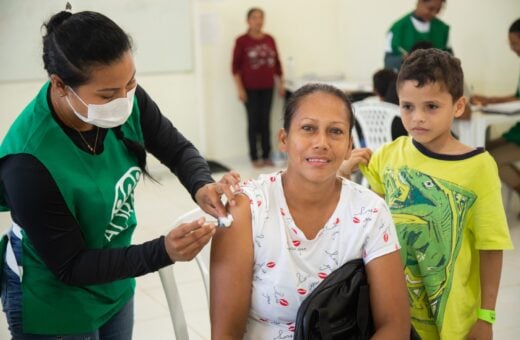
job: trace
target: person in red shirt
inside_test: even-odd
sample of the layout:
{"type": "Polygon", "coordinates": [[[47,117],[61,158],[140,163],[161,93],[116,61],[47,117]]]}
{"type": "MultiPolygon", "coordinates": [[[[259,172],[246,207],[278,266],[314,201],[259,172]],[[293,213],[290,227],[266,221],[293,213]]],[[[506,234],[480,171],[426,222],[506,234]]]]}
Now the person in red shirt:
{"type": "Polygon", "coordinates": [[[270,125],[270,115],[275,79],[278,83],[278,93],[283,98],[285,93],[282,75],[282,69],[274,38],[262,30],[264,22],[264,11],[259,8],[251,8],[247,14],[248,31],[236,39],[233,55],[232,70],[238,93],[238,97],[245,105],[248,118],[248,131],[249,153],[252,162],[255,167],[272,166],[273,162],[270,157],[271,148],[270,125]],[[257,147],[258,136],[260,138],[262,152],[260,156],[257,147]]]}

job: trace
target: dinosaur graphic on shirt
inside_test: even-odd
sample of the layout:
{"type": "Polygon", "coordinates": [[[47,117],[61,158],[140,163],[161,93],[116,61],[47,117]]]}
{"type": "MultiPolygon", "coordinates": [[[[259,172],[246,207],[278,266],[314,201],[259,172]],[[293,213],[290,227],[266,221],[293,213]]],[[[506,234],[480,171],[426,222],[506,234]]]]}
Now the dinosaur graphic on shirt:
{"type": "Polygon", "coordinates": [[[453,272],[461,244],[465,218],[468,211],[475,201],[476,197],[474,193],[455,184],[406,167],[398,169],[386,169],[383,178],[386,191],[386,199],[393,215],[402,248],[401,255],[405,270],[409,296],[412,306],[412,319],[416,322],[441,329],[447,300],[450,292],[453,272]]]}

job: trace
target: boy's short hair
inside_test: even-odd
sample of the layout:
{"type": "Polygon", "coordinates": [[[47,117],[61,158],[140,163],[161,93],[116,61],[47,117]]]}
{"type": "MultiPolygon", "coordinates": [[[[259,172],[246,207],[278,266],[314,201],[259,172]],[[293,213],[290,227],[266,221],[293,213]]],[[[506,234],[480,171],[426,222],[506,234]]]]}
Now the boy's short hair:
{"type": "Polygon", "coordinates": [[[379,97],[384,97],[388,91],[388,88],[394,84],[397,78],[397,74],[394,70],[386,69],[382,69],[373,74],[373,86],[374,90],[379,97]]]}
{"type": "Polygon", "coordinates": [[[454,102],[463,96],[463,89],[464,85],[463,73],[460,60],[447,52],[433,48],[428,49],[420,49],[411,53],[402,64],[397,80],[397,91],[401,87],[402,83],[409,80],[413,80],[418,82],[417,86],[421,87],[427,84],[437,83],[451,95],[454,102]]]}

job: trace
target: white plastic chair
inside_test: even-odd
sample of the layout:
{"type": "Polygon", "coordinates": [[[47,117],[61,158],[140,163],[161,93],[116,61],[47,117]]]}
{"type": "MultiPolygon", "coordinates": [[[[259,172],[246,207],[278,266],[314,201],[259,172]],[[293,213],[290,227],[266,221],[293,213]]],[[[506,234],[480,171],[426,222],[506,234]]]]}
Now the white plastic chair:
{"type": "MultiPolygon", "coordinates": [[[[158,271],[166,298],[176,339],[181,340],[189,339],[188,330],[187,325],[177,284],[175,278],[173,265],[162,268],[158,271]]],[[[209,263],[209,245],[208,243],[196,257],[196,261],[203,280],[207,300],[209,305],[209,271],[207,263],[209,263]]],[[[204,216],[207,222],[217,222],[214,217],[206,213],[199,208],[195,208],[179,217],[173,224],[174,228],[180,224],[192,221],[204,216]]]]}
{"type": "MultiPolygon", "coordinates": [[[[391,103],[383,102],[363,102],[362,101],[353,103],[354,117],[359,124],[365,141],[365,146],[373,150],[374,151],[384,144],[393,140],[391,131],[392,123],[395,117],[400,117],[400,113],[399,106],[391,103]]],[[[352,133],[355,147],[360,147],[360,140],[356,130],[354,129],[352,133]]]]}
{"type": "MultiPolygon", "coordinates": [[[[374,151],[384,144],[393,140],[391,131],[392,123],[395,117],[400,117],[400,111],[399,106],[391,103],[383,102],[366,102],[361,101],[353,103],[354,117],[359,124],[363,137],[365,147],[369,148],[374,151]]],[[[361,143],[360,138],[355,128],[352,131],[353,142],[355,147],[361,147],[361,143]]],[[[368,183],[364,177],[361,184],[368,186],[368,183]]]]}

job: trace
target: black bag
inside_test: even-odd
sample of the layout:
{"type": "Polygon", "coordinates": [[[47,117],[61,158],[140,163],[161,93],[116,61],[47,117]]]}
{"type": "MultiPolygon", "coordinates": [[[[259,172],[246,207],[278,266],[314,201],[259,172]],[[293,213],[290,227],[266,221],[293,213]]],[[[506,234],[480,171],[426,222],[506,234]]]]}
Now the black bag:
{"type": "Polygon", "coordinates": [[[306,340],[325,339],[329,340],[362,339],[369,339],[375,332],[370,306],[369,291],[363,260],[357,258],[346,263],[334,271],[311,292],[298,308],[294,340],[306,340]]]}

